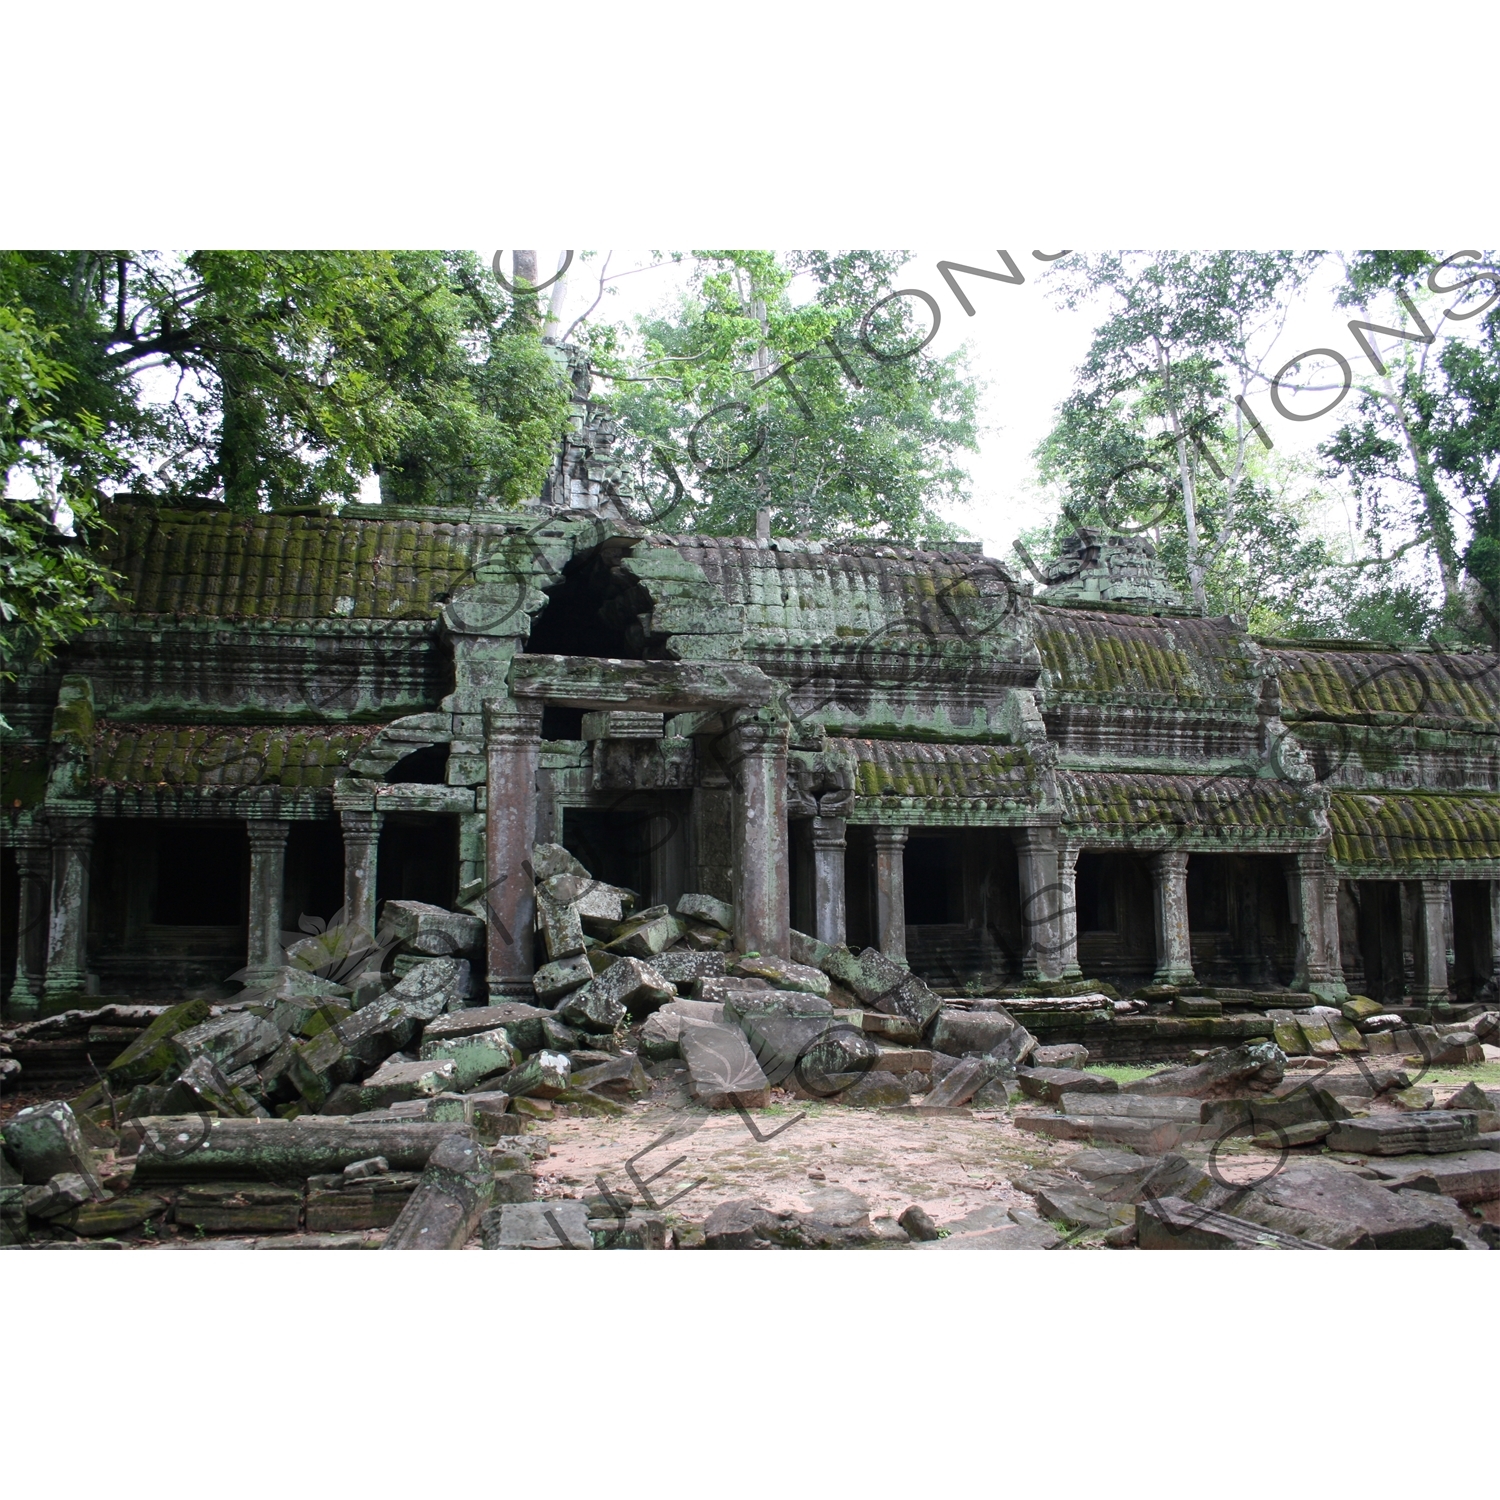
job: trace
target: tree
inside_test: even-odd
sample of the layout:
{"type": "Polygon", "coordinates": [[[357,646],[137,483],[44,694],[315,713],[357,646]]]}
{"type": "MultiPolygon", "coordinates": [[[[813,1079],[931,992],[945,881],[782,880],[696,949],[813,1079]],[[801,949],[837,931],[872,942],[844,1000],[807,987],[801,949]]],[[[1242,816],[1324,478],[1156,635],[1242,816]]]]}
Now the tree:
{"type": "Polygon", "coordinates": [[[1261,507],[1260,527],[1272,524],[1250,460],[1255,433],[1244,403],[1264,382],[1258,355],[1282,320],[1289,297],[1304,282],[1315,258],[1290,252],[1126,253],[1071,257],[1051,271],[1061,303],[1072,308],[1103,294],[1110,304],[1051,434],[1036,451],[1042,477],[1067,492],[1071,517],[1087,521],[1149,525],[1170,541],[1166,551],[1179,555],[1186,586],[1198,609],[1208,610],[1213,577],[1232,556],[1247,512],[1261,507]]]}
{"type": "Polygon", "coordinates": [[[381,471],[392,498],[408,501],[491,498],[510,503],[537,493],[568,410],[561,367],[544,351],[534,318],[521,315],[471,252],[194,252],[184,256],[155,252],[13,252],[0,257],[0,301],[31,308],[43,325],[56,329],[60,355],[77,374],[71,400],[97,415],[117,441],[111,478],[166,493],[217,494],[237,512],[353,497],[365,475],[381,471]],[[164,371],[176,382],[167,400],[151,401],[141,382],[150,371],[164,371]]]}
{"type": "Polygon", "coordinates": [[[1442,617],[1432,623],[1454,634],[1479,634],[1500,642],[1500,308],[1500,265],[1495,256],[1466,251],[1446,262],[1428,251],[1363,251],[1346,261],[1340,302],[1358,311],[1366,330],[1366,368],[1355,374],[1356,414],[1319,448],[1330,474],[1347,479],[1361,507],[1363,528],[1376,566],[1419,547],[1427,550],[1437,567],[1443,597],[1442,617]],[[1485,314],[1473,338],[1453,337],[1453,325],[1485,314]],[[1382,342],[1371,342],[1368,333],[1385,334],[1382,342]],[[1456,281],[1438,281],[1441,268],[1456,281]],[[1459,531],[1466,524],[1470,535],[1466,544],[1459,531]]]}
{"type": "Polygon", "coordinates": [[[586,334],[597,363],[614,388],[610,402],[622,425],[622,449],[657,512],[670,505],[674,525],[719,534],[753,533],[758,510],[769,509],[773,533],[815,539],[875,534],[938,543],[957,534],[937,507],[967,500],[967,475],[958,462],[959,450],[976,448],[975,387],[959,354],[935,359],[919,349],[925,336],[907,299],[888,300],[905,255],[876,252],[697,251],[689,288],[674,307],[627,330],[606,324],[586,334]],[[791,295],[798,276],[811,292],[800,301],[791,295]]]}
{"type": "Polygon", "coordinates": [[[13,679],[20,664],[32,657],[47,659],[61,642],[96,620],[99,596],[113,594],[113,576],[84,548],[78,531],[96,522],[95,508],[82,478],[110,465],[114,458],[100,436],[102,425],[97,417],[75,409],[70,415],[58,415],[73,372],[49,351],[56,335],[39,327],[29,310],[0,306],[0,478],[6,498],[0,501],[0,681],[13,679]],[[30,478],[35,498],[10,498],[11,480],[21,470],[30,478]]]}

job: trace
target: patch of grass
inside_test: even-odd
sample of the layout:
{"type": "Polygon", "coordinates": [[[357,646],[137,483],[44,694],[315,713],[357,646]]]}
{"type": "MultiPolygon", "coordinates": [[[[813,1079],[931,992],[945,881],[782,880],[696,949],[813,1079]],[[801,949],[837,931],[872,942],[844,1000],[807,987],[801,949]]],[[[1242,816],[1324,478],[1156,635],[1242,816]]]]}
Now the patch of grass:
{"type": "Polygon", "coordinates": [[[1159,1071],[1170,1064],[1157,1062],[1133,1063],[1091,1062],[1085,1065],[1084,1071],[1100,1074],[1114,1079],[1121,1084],[1142,1078],[1159,1071]]]}
{"type": "MultiPolygon", "coordinates": [[[[1500,1062],[1483,1062],[1473,1064],[1439,1065],[1428,1066],[1420,1079],[1422,1084],[1440,1089],[1446,1087],[1456,1088],[1471,1080],[1485,1087],[1500,1087],[1500,1062]]],[[[1417,1073],[1423,1071],[1419,1068],[1413,1068],[1409,1063],[1401,1062],[1401,1066],[1417,1081],[1417,1073]]]]}

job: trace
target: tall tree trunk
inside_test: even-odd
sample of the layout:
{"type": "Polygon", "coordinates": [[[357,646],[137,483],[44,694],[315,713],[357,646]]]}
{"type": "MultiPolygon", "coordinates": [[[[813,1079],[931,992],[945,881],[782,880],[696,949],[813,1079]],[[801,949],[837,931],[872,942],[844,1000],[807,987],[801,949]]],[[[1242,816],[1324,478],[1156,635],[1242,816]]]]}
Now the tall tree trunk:
{"type": "Polygon", "coordinates": [[[547,313],[543,326],[543,341],[549,343],[558,342],[563,324],[562,311],[566,300],[568,281],[568,277],[562,270],[567,252],[561,251],[559,255],[557,278],[552,285],[547,313]]]}

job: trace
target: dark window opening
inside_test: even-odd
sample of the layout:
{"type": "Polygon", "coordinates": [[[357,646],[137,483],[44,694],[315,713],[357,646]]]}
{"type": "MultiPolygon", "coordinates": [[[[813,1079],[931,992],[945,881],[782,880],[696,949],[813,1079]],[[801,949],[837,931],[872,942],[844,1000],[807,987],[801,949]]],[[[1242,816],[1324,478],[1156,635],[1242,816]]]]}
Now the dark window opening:
{"type": "Polygon", "coordinates": [[[1119,869],[1111,857],[1081,852],[1075,868],[1075,884],[1077,915],[1078,932],[1115,932],[1118,924],[1115,887],[1119,869]]]}
{"type": "Polygon", "coordinates": [[[1233,856],[1206,854],[1195,854],[1189,857],[1186,881],[1190,930],[1202,932],[1227,933],[1230,927],[1229,896],[1233,856]]]}
{"type": "Polygon", "coordinates": [[[563,815],[563,843],[593,877],[605,883],[622,886],[634,892],[647,904],[651,885],[651,855],[655,810],[644,805],[638,809],[616,808],[606,809],[566,808],[563,815]]]}
{"type": "Polygon", "coordinates": [[[1451,886],[1454,963],[1452,982],[1459,1001],[1472,1002],[1492,975],[1494,946],[1491,934],[1491,910],[1489,881],[1454,881],[1451,886]]]}
{"type": "Polygon", "coordinates": [[[304,916],[328,922],[344,904],[344,851],[340,825],[332,820],[293,822],[289,832],[285,861],[283,912],[283,927],[289,931],[303,931],[298,922],[304,916]]]}
{"type": "Polygon", "coordinates": [[[445,784],[450,747],[446,744],[437,744],[418,749],[399,760],[385,775],[384,780],[389,783],[445,784]]]}
{"type": "Polygon", "coordinates": [[[456,899],[458,886],[458,820],[455,814],[393,813],[385,815],[380,837],[377,867],[377,900],[412,900],[451,909],[456,899]]]}
{"type": "Polygon", "coordinates": [[[155,924],[182,926],[243,926],[247,919],[249,843],[242,824],[230,825],[162,823],[158,826],[157,878],[150,920],[155,924]]]}
{"type": "Polygon", "coordinates": [[[585,709],[548,704],[543,707],[541,737],[545,740],[578,740],[582,738],[582,722],[585,709]]]}
{"type": "Polygon", "coordinates": [[[946,837],[913,837],[908,840],[904,853],[904,885],[906,925],[940,925],[961,923],[964,919],[962,895],[962,866],[956,841],[946,837]]]}
{"type": "Polygon", "coordinates": [[[527,653],[624,659],[643,659],[647,656],[645,631],[639,616],[650,612],[651,598],[637,582],[611,565],[598,548],[573,559],[564,567],[560,581],[545,591],[550,601],[534,619],[526,647],[527,653]]]}

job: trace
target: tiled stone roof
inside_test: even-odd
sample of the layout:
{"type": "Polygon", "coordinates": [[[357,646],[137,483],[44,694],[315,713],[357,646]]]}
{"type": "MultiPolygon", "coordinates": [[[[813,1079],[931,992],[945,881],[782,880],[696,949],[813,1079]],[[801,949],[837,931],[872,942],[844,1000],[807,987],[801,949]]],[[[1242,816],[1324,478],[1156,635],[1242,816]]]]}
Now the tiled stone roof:
{"type": "Polygon", "coordinates": [[[1500,657],[1490,654],[1282,648],[1270,652],[1279,665],[1282,716],[1289,724],[1304,719],[1344,721],[1385,727],[1434,725],[1451,729],[1467,725],[1491,733],[1500,732],[1500,657]]]}
{"type": "Polygon", "coordinates": [[[415,519],[385,515],[231,515],[221,512],[170,511],[143,505],[115,506],[105,561],[126,578],[123,607],[139,615],[196,618],[280,620],[433,618],[446,594],[470,581],[476,561],[516,529],[503,523],[415,519]]]}
{"type": "Polygon", "coordinates": [[[1333,792],[1329,812],[1332,837],[1329,856],[1340,866],[1361,870],[1389,868],[1395,872],[1413,873],[1412,868],[1476,862],[1500,863],[1500,796],[1430,792],[1375,793],[1333,792]]]}
{"type": "Polygon", "coordinates": [[[1042,687],[1047,702],[1060,699],[1114,702],[1126,698],[1192,706],[1235,699],[1252,706],[1259,696],[1261,676],[1252,646],[1228,618],[1147,615],[1038,604],[1035,640],[1043,662],[1042,687]]]}
{"type": "Polygon", "coordinates": [[[1092,834],[1106,841],[1191,839],[1196,845],[1214,837],[1305,841],[1321,836],[1316,817],[1316,803],[1287,782],[1232,776],[1202,777],[1172,774],[1059,771],[1057,780],[1066,834],[1092,834]]]}
{"type": "Polygon", "coordinates": [[[1023,749],[1006,746],[861,739],[850,738],[829,741],[850,750],[855,757],[856,822],[864,814],[877,816],[882,809],[917,804],[931,812],[945,811],[955,823],[963,823],[967,815],[1034,807],[1038,795],[1036,765],[1023,749]]]}
{"type": "Polygon", "coordinates": [[[241,787],[277,785],[287,788],[327,788],[333,786],[336,771],[350,761],[382,726],[235,726],[105,722],[96,727],[91,774],[96,785],[147,790],[158,787],[241,787]]]}

